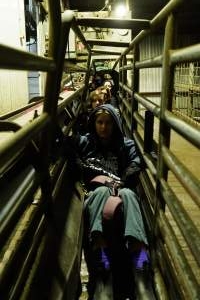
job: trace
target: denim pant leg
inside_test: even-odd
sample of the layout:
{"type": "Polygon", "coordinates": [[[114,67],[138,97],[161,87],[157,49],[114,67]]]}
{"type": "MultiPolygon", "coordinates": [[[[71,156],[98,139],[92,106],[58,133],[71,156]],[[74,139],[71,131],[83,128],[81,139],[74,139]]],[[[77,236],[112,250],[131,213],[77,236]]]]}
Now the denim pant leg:
{"type": "Polygon", "coordinates": [[[119,195],[120,195],[123,201],[124,212],[124,216],[125,236],[132,236],[148,245],[148,244],[144,227],[144,225],[141,213],[137,195],[131,190],[127,188],[124,188],[119,191],[119,195]]]}
{"type": "Polygon", "coordinates": [[[90,233],[94,231],[98,231],[102,232],[103,231],[102,224],[102,214],[104,206],[107,200],[110,195],[110,190],[109,188],[105,186],[103,186],[96,188],[94,191],[90,192],[85,204],[85,209],[86,209],[89,216],[89,219],[90,233]]]}

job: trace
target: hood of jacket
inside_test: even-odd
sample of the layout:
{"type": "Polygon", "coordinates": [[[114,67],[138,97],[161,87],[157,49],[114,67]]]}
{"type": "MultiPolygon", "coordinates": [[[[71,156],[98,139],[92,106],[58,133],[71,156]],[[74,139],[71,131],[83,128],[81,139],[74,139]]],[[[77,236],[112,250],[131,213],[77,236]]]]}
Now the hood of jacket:
{"type": "Polygon", "coordinates": [[[106,110],[111,116],[113,120],[114,124],[114,136],[117,140],[119,144],[120,140],[122,142],[124,138],[124,136],[123,132],[120,118],[115,108],[110,104],[103,104],[103,105],[96,107],[92,112],[89,117],[88,124],[88,128],[90,133],[94,135],[95,135],[95,126],[96,112],[100,110],[106,110]]]}

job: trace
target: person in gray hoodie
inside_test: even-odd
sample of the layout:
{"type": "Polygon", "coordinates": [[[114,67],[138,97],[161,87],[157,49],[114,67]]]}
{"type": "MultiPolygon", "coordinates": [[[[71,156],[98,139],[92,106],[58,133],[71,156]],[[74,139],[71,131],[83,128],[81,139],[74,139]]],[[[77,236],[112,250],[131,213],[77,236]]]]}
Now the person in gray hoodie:
{"type": "MultiPolygon", "coordinates": [[[[109,104],[104,104],[94,109],[91,114],[88,121],[88,128],[89,132],[83,136],[79,135],[76,141],[76,152],[77,156],[76,161],[79,168],[79,172],[88,192],[85,203],[85,210],[87,213],[89,221],[89,238],[94,249],[101,248],[101,257],[106,257],[104,238],[103,235],[103,210],[107,200],[113,192],[113,183],[117,188],[117,192],[122,201],[123,211],[124,233],[124,240],[128,247],[133,251],[140,251],[148,247],[148,243],[136,191],[136,187],[138,183],[138,178],[141,167],[141,160],[134,141],[124,136],[120,119],[114,107],[109,104]],[[93,179],[100,175],[104,177],[104,181],[99,184],[93,179]]],[[[141,259],[146,262],[148,259],[146,255],[141,259]]],[[[109,262],[105,259],[105,266],[109,266],[109,262]]],[[[139,262],[135,261],[136,265],[139,262]]]]}
{"type": "Polygon", "coordinates": [[[123,233],[124,243],[130,252],[134,254],[132,260],[135,268],[142,269],[144,264],[149,263],[148,251],[148,243],[141,212],[137,192],[137,188],[139,176],[142,166],[140,157],[134,140],[127,138],[123,132],[120,118],[117,112],[113,106],[109,104],[104,104],[95,108],[90,115],[88,121],[88,133],[84,135],[77,135],[73,141],[73,146],[70,155],[70,161],[72,165],[70,174],[83,182],[86,188],[87,192],[84,205],[84,214],[87,218],[88,225],[86,232],[90,250],[86,249],[85,256],[90,278],[94,281],[96,272],[91,264],[91,248],[94,253],[93,257],[99,261],[105,270],[110,270],[110,263],[106,241],[104,237],[104,226],[103,213],[107,202],[110,196],[113,195],[113,190],[117,196],[121,199],[120,207],[123,217],[122,219],[124,231],[123,233]],[[104,180],[100,182],[96,179],[100,178],[104,180]]]}

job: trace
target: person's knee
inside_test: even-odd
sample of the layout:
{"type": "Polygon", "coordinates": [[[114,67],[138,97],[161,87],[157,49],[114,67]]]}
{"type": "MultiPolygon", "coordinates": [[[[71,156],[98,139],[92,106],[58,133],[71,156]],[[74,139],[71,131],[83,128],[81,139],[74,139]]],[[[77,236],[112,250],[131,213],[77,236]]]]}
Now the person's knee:
{"type": "Polygon", "coordinates": [[[127,206],[127,205],[132,204],[130,205],[138,206],[138,202],[139,203],[137,194],[133,191],[127,188],[122,188],[124,189],[120,190],[119,194],[122,199],[123,204],[127,206]]]}
{"type": "Polygon", "coordinates": [[[101,187],[97,187],[94,191],[95,194],[100,194],[98,193],[103,194],[108,192],[108,187],[104,186],[99,186],[101,187]]]}
{"type": "Polygon", "coordinates": [[[124,188],[120,190],[119,193],[121,197],[125,196],[132,197],[136,197],[136,193],[128,188],[124,188]]]}

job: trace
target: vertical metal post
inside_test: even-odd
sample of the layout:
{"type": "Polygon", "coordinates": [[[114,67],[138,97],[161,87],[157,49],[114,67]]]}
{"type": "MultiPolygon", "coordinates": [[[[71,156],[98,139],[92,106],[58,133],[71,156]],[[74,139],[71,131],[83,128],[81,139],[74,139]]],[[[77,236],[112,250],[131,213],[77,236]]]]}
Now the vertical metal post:
{"type": "Polygon", "coordinates": [[[133,116],[134,112],[138,111],[138,100],[137,102],[134,98],[134,95],[135,91],[139,92],[139,71],[135,66],[136,61],[139,61],[139,45],[137,44],[135,44],[133,51],[133,66],[132,73],[133,71],[132,84],[132,94],[131,111],[132,109],[131,116],[131,120],[132,134],[136,129],[137,131],[137,124],[136,120],[134,120],[133,116]]]}
{"type": "MultiPolygon", "coordinates": [[[[173,81],[174,67],[170,66],[169,59],[170,54],[169,51],[173,48],[174,40],[174,16],[172,13],[168,18],[166,25],[165,32],[164,48],[163,55],[162,81],[161,104],[160,118],[159,137],[158,153],[159,152],[158,158],[157,173],[157,178],[156,193],[157,199],[162,199],[160,191],[161,187],[160,186],[160,182],[162,178],[167,179],[168,169],[164,163],[162,152],[162,147],[165,146],[168,148],[170,143],[170,128],[164,120],[164,117],[166,110],[172,111],[173,81]]],[[[161,207],[164,209],[165,204],[160,202],[161,207]]]]}
{"type": "Polygon", "coordinates": [[[149,153],[153,150],[153,132],[154,120],[154,116],[152,112],[147,110],[145,113],[145,118],[144,135],[144,152],[149,153]]]}

